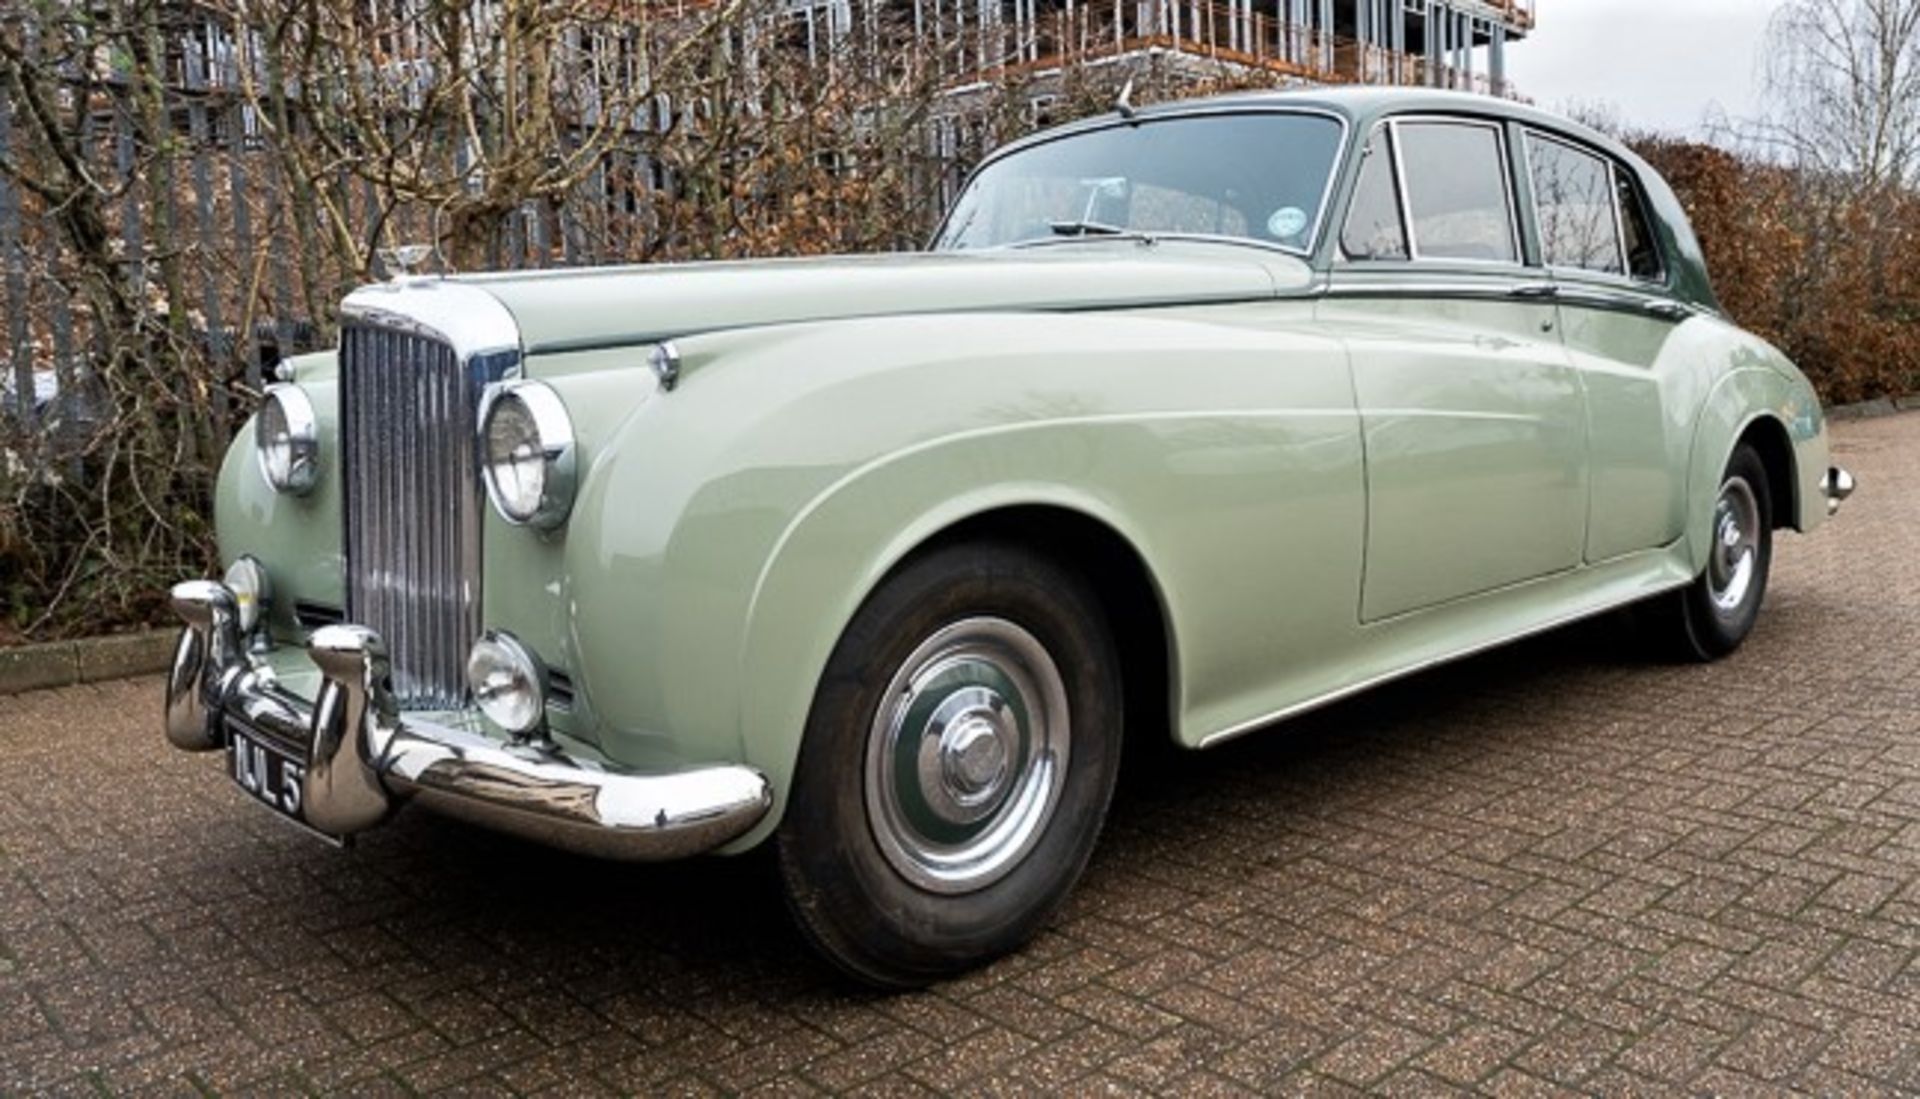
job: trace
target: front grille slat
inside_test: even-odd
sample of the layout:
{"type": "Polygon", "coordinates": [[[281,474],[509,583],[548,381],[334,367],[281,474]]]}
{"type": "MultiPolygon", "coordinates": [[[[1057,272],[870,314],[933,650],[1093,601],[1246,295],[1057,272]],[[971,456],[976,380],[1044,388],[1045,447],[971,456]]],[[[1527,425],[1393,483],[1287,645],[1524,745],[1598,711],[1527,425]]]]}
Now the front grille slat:
{"type": "Polygon", "coordinates": [[[401,329],[351,321],[343,330],[340,362],[348,619],[378,631],[389,646],[396,700],[405,708],[453,708],[465,701],[464,655],[479,631],[480,502],[473,435],[479,393],[451,347],[439,340],[401,329]]]}

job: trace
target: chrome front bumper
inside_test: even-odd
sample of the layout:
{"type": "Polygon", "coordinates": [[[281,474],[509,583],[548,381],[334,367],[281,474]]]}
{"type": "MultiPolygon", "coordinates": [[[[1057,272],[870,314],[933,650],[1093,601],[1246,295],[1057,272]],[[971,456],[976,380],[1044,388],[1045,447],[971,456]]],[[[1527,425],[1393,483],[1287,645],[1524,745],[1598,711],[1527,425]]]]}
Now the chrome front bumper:
{"type": "Polygon", "coordinates": [[[1830,516],[1837,513],[1842,503],[1854,493],[1856,485],[1854,477],[1844,468],[1834,466],[1829,469],[1820,481],[1820,488],[1827,501],[1827,514],[1830,516]]]}
{"type": "Polygon", "coordinates": [[[245,651],[233,591],[215,581],[191,581],[172,589],[172,607],[185,621],[167,685],[165,723],[168,740],[183,750],[210,751],[225,747],[231,720],[285,744],[304,745],[308,754],[302,803],[306,824],[341,838],[377,825],[407,800],[479,824],[585,854],[627,860],[666,860],[711,850],[747,832],[771,807],[771,787],[760,771],[741,765],[706,766],[664,773],[637,773],[570,756],[548,741],[507,741],[401,714],[388,695],[388,659],[376,632],[349,624],[316,630],[306,650],[324,678],[312,703],[281,687],[274,674],[245,651]]]}

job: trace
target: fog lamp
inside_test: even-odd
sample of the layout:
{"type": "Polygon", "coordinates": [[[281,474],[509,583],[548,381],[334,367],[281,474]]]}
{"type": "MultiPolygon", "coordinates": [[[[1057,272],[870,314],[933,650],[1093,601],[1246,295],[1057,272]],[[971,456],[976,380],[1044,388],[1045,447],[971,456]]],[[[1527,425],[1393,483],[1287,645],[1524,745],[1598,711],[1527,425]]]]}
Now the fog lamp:
{"type": "Polygon", "coordinates": [[[250,636],[263,619],[270,605],[271,593],[268,575],[263,565],[251,555],[242,555],[234,560],[225,571],[223,582],[232,592],[235,598],[240,633],[250,636]]]}
{"type": "Polygon", "coordinates": [[[279,383],[267,387],[255,424],[256,453],[263,478],[277,491],[299,495],[310,491],[318,480],[319,446],[316,420],[311,402],[298,385],[279,383]]]}
{"type": "Polygon", "coordinates": [[[483,714],[501,728],[515,735],[536,734],[543,728],[548,680],[547,668],[531,650],[511,634],[504,631],[488,631],[472,647],[467,663],[468,686],[483,714]]]}

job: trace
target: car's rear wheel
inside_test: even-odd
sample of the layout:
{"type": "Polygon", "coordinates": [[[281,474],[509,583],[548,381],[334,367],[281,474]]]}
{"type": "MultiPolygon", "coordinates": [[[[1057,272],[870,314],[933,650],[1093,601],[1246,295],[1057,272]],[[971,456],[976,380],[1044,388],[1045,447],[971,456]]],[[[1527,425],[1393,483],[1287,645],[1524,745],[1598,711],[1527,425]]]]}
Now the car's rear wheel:
{"type": "Polygon", "coordinates": [[[1710,661],[1732,653],[1745,641],[1756,621],[1765,596],[1770,570],[1773,524],[1769,478],[1764,464],[1755,450],[1743,443],[1732,454],[1714,503],[1707,568],[1690,585],[1655,601],[1649,608],[1653,628],[1674,653],[1684,659],[1710,661]]]}
{"type": "Polygon", "coordinates": [[[837,645],[817,691],[776,850],[789,904],[803,932],[828,959],[860,980],[886,987],[915,987],[978,965],[1027,942],[1065,897],[1090,857],[1113,790],[1120,755],[1122,708],[1117,656],[1099,601],[1078,576],[1045,557],[1009,544],[976,542],[940,548],[904,566],[867,600],[837,645]]]}

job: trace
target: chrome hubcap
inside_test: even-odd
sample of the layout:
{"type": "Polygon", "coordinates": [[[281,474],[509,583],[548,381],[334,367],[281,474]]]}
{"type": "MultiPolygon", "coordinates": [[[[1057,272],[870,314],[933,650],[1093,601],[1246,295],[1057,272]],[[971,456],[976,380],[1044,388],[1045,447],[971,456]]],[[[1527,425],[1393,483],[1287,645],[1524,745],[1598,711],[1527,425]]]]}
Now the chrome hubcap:
{"type": "Polygon", "coordinates": [[[919,645],[895,674],[871,725],[865,769],[867,818],[884,857],[907,880],[936,893],[962,893],[986,887],[1012,870],[1042,836],[1064,782],[1070,740],[1065,685],[1050,655],[1032,634],[1005,619],[978,616],[947,626],[919,645]]]}
{"type": "Polygon", "coordinates": [[[1753,585],[1760,551],[1761,531],[1760,511],[1753,489],[1744,478],[1734,477],[1725,483],[1716,504],[1714,523],[1714,541],[1709,562],[1709,594],[1716,608],[1725,615],[1734,612],[1744,604],[1753,585]]]}

